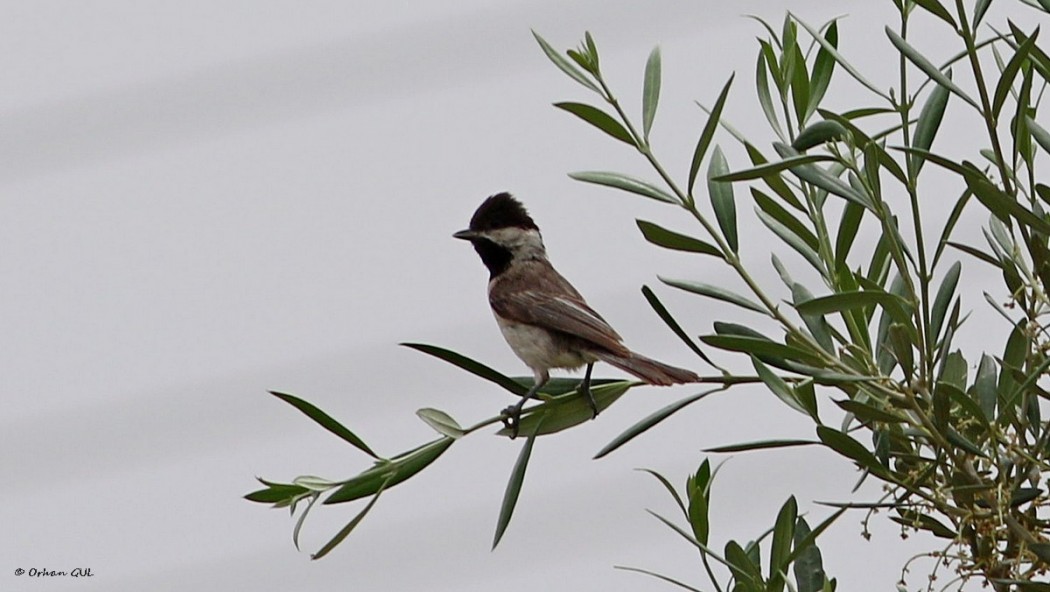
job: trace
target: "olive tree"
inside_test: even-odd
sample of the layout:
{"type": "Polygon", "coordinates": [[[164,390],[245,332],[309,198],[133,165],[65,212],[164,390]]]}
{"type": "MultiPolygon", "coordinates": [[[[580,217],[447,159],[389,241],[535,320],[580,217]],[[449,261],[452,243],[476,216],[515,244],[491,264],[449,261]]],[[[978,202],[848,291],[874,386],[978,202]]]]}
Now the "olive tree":
{"type": "MultiPolygon", "coordinates": [[[[1049,590],[1050,549],[1046,476],[1050,471],[1050,427],[1042,418],[1047,392],[1050,265],[1050,186],[1040,182],[1037,169],[1050,151],[1050,135],[1038,122],[1038,110],[1050,76],[1050,57],[1038,44],[1039,28],[1023,23],[985,23],[992,0],[889,0],[900,17],[895,27],[885,27],[886,49],[897,63],[897,83],[886,89],[870,81],[840,50],[837,21],[815,26],[788,14],[780,27],[762,22],[753,87],[771,135],[762,141],[748,139],[722,116],[734,78],[704,108],[709,113],[684,172],[671,171],[649,138],[658,111],[662,75],[659,49],[650,54],[643,74],[641,114],[629,114],[604,76],[597,44],[589,33],[578,47],[562,53],[537,34],[538,45],[556,67],[594,96],[592,102],[559,102],[554,105],[634,149],[652,172],[645,179],[614,172],[576,172],[571,177],[661,202],[678,210],[692,232],[675,231],[641,219],[636,224],[647,241],[661,248],[683,251],[728,267],[746,289],[742,292],[712,284],[660,278],[665,285],[697,295],[696,309],[673,315],[648,286],[642,293],[661,319],[712,370],[701,379],[709,387],[643,418],[603,448],[599,456],[609,454],[687,406],[742,384],[759,385],[810,421],[815,429],[807,438],[724,444],[712,454],[806,445],[821,445],[854,463],[864,478],[882,482],[880,498],[845,500],[814,527],[799,515],[794,496],[785,501],[769,530],[744,544],[731,539],[721,550],[710,547],[711,484],[717,471],[706,458],[679,490],[663,474],[651,473],[675,500],[681,517],[657,517],[694,548],[715,590],[835,590],[835,581],[824,573],[816,538],[845,511],[881,512],[908,530],[922,530],[945,541],[928,553],[954,572],[953,583],[984,582],[999,590],[1049,590]],[[943,56],[920,52],[908,26],[917,15],[952,33],[957,47],[943,56]],[[749,324],[715,321],[711,333],[692,338],[678,319],[720,309],[710,304],[743,309],[755,319],[749,324]],[[941,147],[935,142],[948,104],[965,125],[980,132],[972,145],[941,147]],[[978,349],[965,348],[955,337],[965,322],[1003,323],[1004,343],[985,340],[978,349]],[[861,90],[865,98],[845,111],[824,108],[833,74],[861,90]],[[736,212],[749,201],[772,242],[742,241],[736,212]],[[976,294],[965,277],[976,266],[990,266],[1003,281],[995,290],[976,294]],[[780,280],[769,282],[740,256],[743,249],[767,252],[780,280]],[[985,219],[980,236],[956,236],[963,214],[985,219]],[[715,138],[724,138],[747,160],[731,164],[715,138]],[[867,228],[875,248],[853,248],[867,228]],[[718,363],[736,357],[747,365],[718,363]]],[[[417,415],[438,432],[438,438],[390,458],[379,456],[347,428],[300,397],[273,393],[375,460],[371,468],[345,481],[300,477],[287,484],[267,481],[247,499],[300,511],[294,537],[316,501],[332,504],[371,499],[314,557],[323,557],[352,531],[385,491],[425,469],[460,438],[501,425],[499,415],[464,427],[443,411],[421,408],[417,415]]],[[[585,423],[593,413],[572,379],[550,382],[520,420],[524,441],[507,487],[493,545],[499,542],[512,516],[535,440],[585,423]]],[[[475,360],[432,345],[406,344],[519,395],[531,387],[531,378],[510,378],[475,360]]],[[[604,380],[593,389],[599,410],[608,407],[639,383],[604,380]]],[[[1040,15],[1050,13],[1047,0],[1015,0],[1040,15]]],[[[695,587],[652,573],[687,590],[695,587]]]]}

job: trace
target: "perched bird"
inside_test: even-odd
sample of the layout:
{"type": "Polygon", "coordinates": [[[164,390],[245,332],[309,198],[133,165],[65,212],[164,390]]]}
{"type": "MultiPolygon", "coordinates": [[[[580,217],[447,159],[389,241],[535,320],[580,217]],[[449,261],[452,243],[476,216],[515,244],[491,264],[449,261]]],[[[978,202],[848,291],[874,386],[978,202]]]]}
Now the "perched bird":
{"type": "Polygon", "coordinates": [[[489,271],[488,296],[493,313],[504,337],[515,354],[534,372],[534,384],[518,403],[503,410],[504,421],[516,437],[522,407],[549,379],[549,370],[556,368],[576,369],[586,365],[585,375],[579,390],[587,399],[596,416],[597,407],[589,386],[594,363],[600,360],[617,367],[652,385],[668,385],[695,382],[700,379],[694,372],[664,364],[631,351],[622,343],[622,339],[565,278],[556,271],[548,259],[539,229],[522,204],[508,193],[500,193],[485,199],[471,218],[469,228],[455,233],[453,237],[470,241],[489,271]]]}

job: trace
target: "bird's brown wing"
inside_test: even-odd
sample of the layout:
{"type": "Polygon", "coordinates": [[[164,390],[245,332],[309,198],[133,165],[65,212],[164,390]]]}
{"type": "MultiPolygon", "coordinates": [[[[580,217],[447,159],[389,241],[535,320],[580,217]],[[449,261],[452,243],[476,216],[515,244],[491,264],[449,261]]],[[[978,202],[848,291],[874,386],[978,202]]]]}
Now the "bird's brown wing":
{"type": "Polygon", "coordinates": [[[490,302],[495,312],[505,318],[515,321],[534,325],[572,335],[615,353],[623,353],[628,351],[621,342],[621,338],[601,317],[582,300],[568,295],[553,295],[547,291],[537,290],[522,290],[490,298],[490,302]]]}

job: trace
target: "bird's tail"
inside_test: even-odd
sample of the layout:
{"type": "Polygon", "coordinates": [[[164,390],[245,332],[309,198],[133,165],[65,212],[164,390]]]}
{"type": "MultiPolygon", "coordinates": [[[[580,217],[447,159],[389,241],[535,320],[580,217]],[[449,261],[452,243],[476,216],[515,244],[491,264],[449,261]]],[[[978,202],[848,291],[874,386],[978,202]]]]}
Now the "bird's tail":
{"type": "Polygon", "coordinates": [[[700,377],[692,371],[668,365],[633,352],[629,352],[625,355],[618,355],[611,352],[593,352],[599,359],[629,373],[650,384],[661,386],[698,382],[700,377]]]}

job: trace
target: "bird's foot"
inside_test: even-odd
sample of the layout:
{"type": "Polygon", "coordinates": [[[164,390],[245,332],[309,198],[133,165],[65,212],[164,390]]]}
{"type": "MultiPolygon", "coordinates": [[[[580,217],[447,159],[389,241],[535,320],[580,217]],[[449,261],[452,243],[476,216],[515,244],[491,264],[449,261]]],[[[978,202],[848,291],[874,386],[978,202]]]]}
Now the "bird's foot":
{"type": "Polygon", "coordinates": [[[518,436],[520,428],[521,410],[521,406],[517,405],[511,405],[501,411],[500,418],[505,428],[511,431],[510,439],[514,439],[518,436]]]}
{"type": "Polygon", "coordinates": [[[592,419],[596,418],[599,412],[596,400],[590,388],[589,384],[584,384],[581,389],[581,394],[585,397],[592,412],[592,419]]]}

